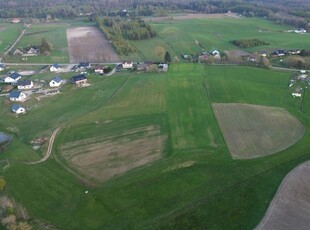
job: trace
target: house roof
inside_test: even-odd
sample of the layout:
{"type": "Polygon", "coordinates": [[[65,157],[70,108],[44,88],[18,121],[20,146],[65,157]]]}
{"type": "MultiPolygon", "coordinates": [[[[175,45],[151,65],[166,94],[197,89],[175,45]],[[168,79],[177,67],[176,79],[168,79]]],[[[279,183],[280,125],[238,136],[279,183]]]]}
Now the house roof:
{"type": "Polygon", "coordinates": [[[10,92],[9,97],[12,98],[19,98],[19,97],[21,93],[20,91],[14,90],[10,92]]]}
{"type": "Polygon", "coordinates": [[[15,80],[19,78],[20,76],[21,78],[21,75],[15,72],[15,73],[10,74],[9,77],[15,80]]]}
{"type": "Polygon", "coordinates": [[[87,79],[85,75],[84,74],[80,74],[80,75],[73,76],[71,79],[71,81],[75,82],[87,79]]]}
{"type": "Polygon", "coordinates": [[[89,67],[90,65],[90,63],[88,62],[80,62],[78,66],[79,67],[89,67]]]}
{"type": "Polygon", "coordinates": [[[4,64],[0,64],[0,68],[4,68],[5,67],[4,64]]]}
{"type": "Polygon", "coordinates": [[[52,79],[52,80],[58,83],[59,83],[63,80],[58,76],[57,76],[52,79]]]}
{"type": "Polygon", "coordinates": [[[24,86],[31,85],[31,81],[29,80],[22,80],[18,81],[17,85],[18,83],[18,86],[24,86]]]}
{"type": "Polygon", "coordinates": [[[60,68],[60,65],[58,64],[54,64],[50,67],[59,68],[60,68]]]}
{"type": "Polygon", "coordinates": [[[18,110],[19,108],[23,108],[23,107],[17,104],[13,104],[11,107],[11,108],[14,112],[18,110]]]}

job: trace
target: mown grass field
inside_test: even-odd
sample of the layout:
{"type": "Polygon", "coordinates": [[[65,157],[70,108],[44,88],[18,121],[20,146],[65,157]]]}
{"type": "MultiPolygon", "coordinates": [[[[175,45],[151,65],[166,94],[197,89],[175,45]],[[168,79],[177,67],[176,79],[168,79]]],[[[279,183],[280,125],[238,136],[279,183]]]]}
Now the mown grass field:
{"type": "MultiPolygon", "coordinates": [[[[1,132],[12,126],[20,130],[20,134],[15,136],[14,142],[5,152],[1,153],[1,159],[9,159],[11,166],[5,171],[4,176],[7,182],[7,192],[28,209],[30,215],[53,224],[58,228],[79,229],[190,229],[195,228],[218,229],[252,229],[258,224],[283,177],[298,164],[310,158],[309,145],[309,115],[310,101],[306,93],[304,113],[299,111],[300,100],[291,97],[287,86],[290,78],[290,74],[249,67],[204,66],[197,64],[172,64],[168,73],[153,74],[122,73],[107,78],[91,77],[91,87],[77,88],[66,84],[61,94],[39,101],[36,107],[23,116],[13,117],[8,109],[1,110],[1,132]],[[244,103],[282,107],[298,118],[308,130],[298,143],[279,153],[267,157],[250,160],[233,160],[228,151],[212,110],[211,103],[244,103]],[[104,182],[88,180],[61,156],[61,147],[63,143],[106,135],[115,136],[123,131],[155,124],[167,138],[161,157],[152,163],[135,169],[104,182]],[[30,166],[22,162],[40,158],[39,153],[32,149],[28,143],[32,138],[51,134],[54,129],[59,126],[63,127],[56,139],[52,157],[44,163],[30,166]],[[95,125],[102,125],[103,129],[97,129],[95,125]],[[117,124],[110,129],[108,124],[117,124]]],[[[1,108],[6,108],[5,98],[0,98],[1,108]]]]}
{"type": "Polygon", "coordinates": [[[161,46],[170,52],[171,56],[179,58],[181,54],[201,53],[201,48],[197,42],[206,50],[216,49],[220,51],[227,50],[234,50],[241,49],[231,43],[232,40],[256,38],[271,43],[267,45],[244,49],[246,51],[253,51],[279,49],[279,48],[288,49],[308,49],[310,46],[309,34],[302,35],[293,33],[284,32],[295,28],[285,25],[280,25],[263,19],[253,18],[210,18],[208,19],[169,20],[163,21],[151,22],[152,29],[153,27],[159,36],[150,40],[134,41],[130,42],[138,49],[137,53],[128,57],[134,60],[159,60],[154,51],[156,46],[161,46]]]}
{"type": "Polygon", "coordinates": [[[23,29],[23,25],[21,24],[4,23],[0,23],[0,55],[2,56],[6,50],[10,49],[9,48],[14,42],[22,31],[23,29]]]}

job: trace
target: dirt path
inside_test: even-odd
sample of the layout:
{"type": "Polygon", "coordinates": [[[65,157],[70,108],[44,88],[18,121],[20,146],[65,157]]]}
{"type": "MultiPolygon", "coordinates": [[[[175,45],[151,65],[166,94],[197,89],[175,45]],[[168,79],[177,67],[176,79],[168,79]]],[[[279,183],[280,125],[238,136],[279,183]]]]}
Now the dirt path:
{"type": "Polygon", "coordinates": [[[30,165],[41,163],[45,161],[49,158],[50,154],[51,154],[54,141],[55,138],[60,129],[60,127],[56,129],[52,134],[49,141],[48,148],[46,154],[42,159],[38,161],[32,162],[26,163],[30,165]]]}
{"type": "Polygon", "coordinates": [[[28,24],[16,40],[13,44],[4,54],[4,56],[8,54],[15,46],[20,40],[24,34],[30,26],[32,24],[28,24]]]}
{"type": "Polygon", "coordinates": [[[262,230],[260,229],[269,230],[282,230],[305,229],[309,229],[310,223],[310,176],[309,178],[310,170],[310,160],[293,169],[284,179],[281,184],[275,196],[269,206],[268,209],[260,223],[254,230],[262,230]]]}

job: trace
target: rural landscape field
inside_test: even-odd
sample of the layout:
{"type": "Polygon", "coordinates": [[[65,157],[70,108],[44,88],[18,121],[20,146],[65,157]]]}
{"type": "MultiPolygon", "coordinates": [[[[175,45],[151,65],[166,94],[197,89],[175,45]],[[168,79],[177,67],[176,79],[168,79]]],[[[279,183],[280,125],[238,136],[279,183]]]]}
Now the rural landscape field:
{"type": "Polygon", "coordinates": [[[148,16],[142,21],[116,19],[117,24],[104,18],[104,22],[114,24],[113,29],[140,25],[139,32],[153,29],[157,36],[139,40],[128,39],[125,44],[132,46],[135,53],[118,53],[115,47],[115,40],[121,45],[120,34],[113,34],[117,38],[109,39],[107,29],[82,14],[78,19],[35,21],[24,23],[0,22],[0,52],[5,69],[1,70],[0,115],[0,221],[5,229],[293,229],[295,225],[304,230],[309,226],[309,180],[306,175],[309,171],[310,116],[309,69],[292,69],[272,65],[292,56],[267,57],[276,61],[264,66],[261,60],[253,63],[246,58],[261,51],[310,49],[309,33],[300,34],[292,32],[295,27],[256,17],[248,17],[234,13],[202,14],[182,13],[161,17],[148,16]],[[245,62],[240,64],[215,61],[203,62],[186,59],[187,55],[199,55],[210,50],[220,50],[221,55],[227,51],[246,54],[245,62]],[[11,100],[12,91],[17,90],[19,84],[7,84],[4,80],[14,72],[22,74],[21,79],[33,82],[35,87],[25,91],[27,99],[19,102],[25,109],[24,113],[14,113],[13,107],[17,102],[11,100]],[[232,40],[253,38],[268,42],[264,45],[246,48],[237,47],[232,40]],[[32,55],[14,54],[15,49],[25,52],[29,47],[41,49],[44,44],[51,45],[45,54],[32,55]],[[1,145],[1,134],[7,134],[12,138],[5,145],[1,145]],[[61,78],[62,85],[56,88],[50,85],[53,80],[61,78]],[[74,82],[76,77],[85,79],[82,85],[74,82]],[[167,65],[165,71],[161,68],[165,60],[167,65]],[[143,64],[147,67],[141,70],[137,67],[143,64]],[[172,60],[166,59],[168,52],[172,60]],[[58,65],[61,70],[53,71],[58,65]],[[130,68],[124,66],[134,63],[130,68]]]}

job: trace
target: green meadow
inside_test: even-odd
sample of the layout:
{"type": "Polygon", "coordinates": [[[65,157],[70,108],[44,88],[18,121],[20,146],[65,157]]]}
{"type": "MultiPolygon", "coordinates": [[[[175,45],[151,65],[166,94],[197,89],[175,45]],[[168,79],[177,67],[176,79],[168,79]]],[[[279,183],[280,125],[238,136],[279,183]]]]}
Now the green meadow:
{"type": "Polygon", "coordinates": [[[202,49],[207,50],[216,49],[220,51],[227,50],[238,50],[239,48],[231,43],[232,40],[256,38],[271,43],[267,45],[244,49],[242,50],[252,52],[262,50],[270,50],[282,48],[285,49],[309,49],[310,43],[309,34],[302,35],[286,31],[295,29],[289,26],[276,24],[267,20],[256,18],[232,18],[212,19],[208,19],[169,20],[155,22],[151,22],[152,28],[157,32],[158,36],[152,39],[139,41],[130,41],[136,48],[138,52],[126,58],[137,60],[159,60],[154,51],[155,47],[160,46],[171,53],[171,56],[180,58],[180,54],[200,53],[202,49]]]}
{"type": "Polygon", "coordinates": [[[22,24],[3,23],[0,23],[0,55],[2,56],[6,50],[7,51],[10,47],[12,44],[13,46],[13,44],[20,34],[22,32],[23,28],[22,24]]]}
{"type": "MultiPolygon", "coordinates": [[[[35,63],[67,63],[69,59],[68,55],[66,29],[70,25],[66,23],[41,23],[39,24],[32,24],[19,42],[17,43],[15,48],[23,48],[35,45],[41,45],[41,38],[46,38],[52,45],[52,51],[50,55],[46,56],[40,55],[41,56],[27,57],[26,62],[35,63]]],[[[10,61],[14,62],[15,61],[20,59],[21,57],[10,56],[10,61]]]]}
{"type": "Polygon", "coordinates": [[[32,217],[52,224],[61,229],[219,229],[252,229],[258,224],[284,176],[293,168],[300,163],[310,159],[309,145],[310,109],[310,94],[306,94],[304,105],[304,112],[299,112],[300,100],[292,98],[289,92],[288,85],[291,74],[249,67],[207,66],[196,64],[171,64],[168,73],[119,73],[110,77],[89,76],[91,86],[83,88],[76,88],[72,85],[64,85],[60,94],[40,100],[32,99],[26,102],[32,109],[25,114],[16,117],[11,114],[6,98],[0,97],[1,111],[0,131],[19,130],[14,136],[14,141],[1,155],[1,159],[9,159],[10,167],[5,170],[4,177],[7,182],[6,191],[18,202],[25,206],[32,217]],[[304,137],[297,143],[284,151],[267,157],[250,160],[232,160],[220,131],[211,104],[220,102],[229,103],[246,103],[281,107],[286,109],[301,121],[307,129],[304,137]],[[73,141],[82,141],[86,138],[107,135],[114,136],[125,131],[147,125],[156,125],[160,127],[160,132],[167,136],[164,150],[159,160],[103,182],[87,181],[61,157],[61,144],[73,141]],[[32,150],[29,141],[38,137],[50,135],[58,127],[63,127],[55,140],[53,154],[45,163],[27,166],[24,162],[42,158],[43,150],[32,150]]]}

